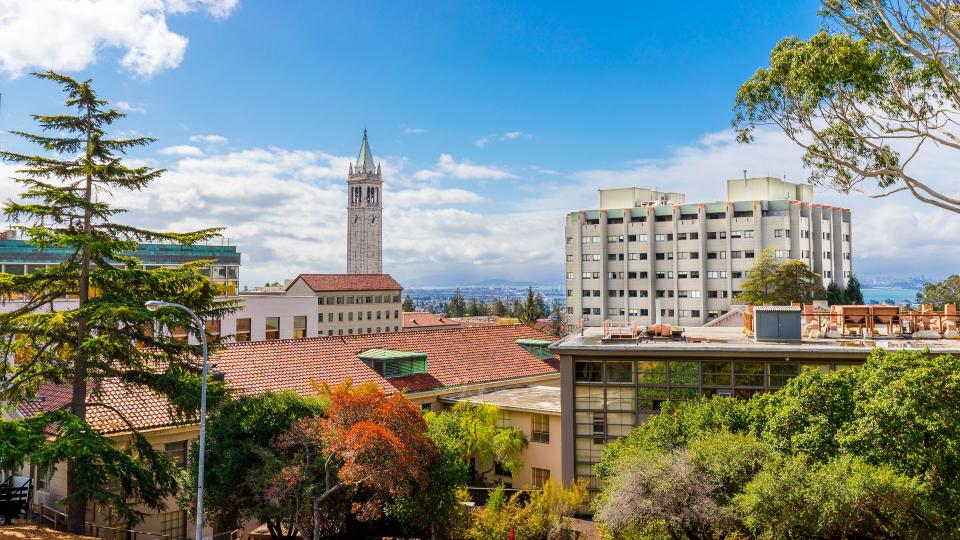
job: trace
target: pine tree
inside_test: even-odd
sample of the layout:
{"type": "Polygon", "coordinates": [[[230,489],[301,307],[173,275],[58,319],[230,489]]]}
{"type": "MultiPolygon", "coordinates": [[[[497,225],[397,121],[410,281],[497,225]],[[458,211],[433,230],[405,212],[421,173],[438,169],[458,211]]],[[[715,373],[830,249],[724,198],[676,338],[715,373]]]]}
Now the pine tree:
{"type": "Polygon", "coordinates": [[[466,311],[466,316],[478,316],[482,315],[481,305],[475,297],[471,297],[467,304],[466,311]]]}
{"type": "Polygon", "coordinates": [[[864,305],[864,298],[861,289],[861,285],[856,276],[851,274],[848,281],[845,291],[845,296],[848,303],[856,305],[864,305]]]}
{"type": "Polygon", "coordinates": [[[755,261],[747,273],[746,278],[736,299],[739,303],[758,305],[774,303],[773,294],[775,287],[775,277],[778,266],[773,248],[768,248],[759,252],[755,261]]]}
{"type": "Polygon", "coordinates": [[[496,298],[491,309],[492,315],[499,317],[505,317],[508,311],[506,306],[502,299],[496,298]]]}
{"type": "Polygon", "coordinates": [[[459,288],[456,288],[453,295],[447,303],[444,311],[447,317],[464,317],[466,313],[466,303],[462,294],[459,288]]]}
{"type": "Polygon", "coordinates": [[[411,298],[409,294],[405,296],[401,307],[403,312],[411,312],[415,311],[415,307],[411,298]]]}
{"type": "MultiPolygon", "coordinates": [[[[18,403],[35,398],[40,385],[47,380],[72,386],[70,409],[41,414],[22,422],[21,440],[3,443],[22,444],[20,457],[42,464],[66,463],[68,520],[71,531],[82,534],[88,501],[109,508],[114,518],[132,524],[143,518],[134,506],[139,503],[153,509],[163,509],[165,498],[176,491],[176,475],[172,463],[134,431],[127,446],[118,446],[92,430],[86,422],[88,406],[109,407],[98,401],[97,389],[104,382],[121,384],[132,391],[151,391],[168,399],[174,412],[184,418],[194,418],[200,402],[199,347],[169,337],[172,327],[190,327],[190,318],[179,310],[148,311],[143,304],[150,299],[178,302],[195,310],[201,318],[219,319],[237,306],[232,302],[214,298],[222,291],[198,271],[210,261],[187,264],[176,269],[144,270],[135,255],[139,242],[166,241],[188,245],[218,236],[218,228],[185,233],[154,232],[111,221],[121,210],[102,200],[121,191],[141,191],[165,171],[124,165],[119,154],[154,141],[149,138],[107,139],[104,129],[124,116],[98,98],[89,80],[83,82],[48,71],[35,76],[61,85],[72,113],[33,116],[44,134],[13,133],[42,147],[45,155],[30,155],[0,150],[0,159],[19,165],[15,181],[25,186],[20,201],[8,201],[3,212],[31,244],[39,248],[69,248],[73,254],[62,263],[22,275],[0,274],[0,298],[24,298],[23,306],[0,315],[0,357],[17,357],[17,363],[0,362],[0,402],[18,403]],[[79,297],[77,308],[53,311],[51,304],[68,293],[79,297]]],[[[214,383],[210,389],[213,403],[223,387],[214,383]]]]}
{"type": "Polygon", "coordinates": [[[829,305],[845,305],[849,303],[844,290],[838,285],[836,281],[831,281],[826,290],[826,299],[829,305]]]}

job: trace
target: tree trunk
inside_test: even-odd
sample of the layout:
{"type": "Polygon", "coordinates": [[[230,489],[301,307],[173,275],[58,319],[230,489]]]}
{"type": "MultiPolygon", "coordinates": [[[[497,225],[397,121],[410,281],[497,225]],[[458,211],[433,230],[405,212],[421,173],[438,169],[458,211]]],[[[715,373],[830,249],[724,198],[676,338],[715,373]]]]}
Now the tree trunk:
{"type": "MultiPolygon", "coordinates": [[[[78,418],[85,421],[86,417],[86,399],[87,363],[81,351],[87,332],[87,322],[85,317],[81,317],[78,322],[77,333],[77,347],[74,357],[74,364],[71,413],[78,418]]],[[[69,530],[75,534],[84,535],[87,500],[82,498],[71,498],[67,509],[69,530]]],[[[85,306],[89,298],[90,256],[89,244],[83,244],[81,259],[81,271],[79,287],[79,307],[85,306]]],[[[68,460],[67,469],[68,496],[73,496],[81,490],[77,476],[76,465],[72,460],[68,460]]],[[[91,158],[92,104],[87,106],[87,114],[85,158],[88,162],[91,158]]],[[[83,224],[84,234],[88,239],[92,229],[92,218],[89,209],[85,209],[83,224]]],[[[88,171],[86,180],[84,197],[88,204],[92,199],[93,176],[88,171]]]]}

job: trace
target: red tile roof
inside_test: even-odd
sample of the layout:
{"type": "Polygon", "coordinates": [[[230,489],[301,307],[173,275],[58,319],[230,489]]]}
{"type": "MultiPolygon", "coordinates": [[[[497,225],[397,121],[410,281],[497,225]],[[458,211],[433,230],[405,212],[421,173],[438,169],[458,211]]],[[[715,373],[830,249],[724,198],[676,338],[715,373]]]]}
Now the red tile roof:
{"type": "Polygon", "coordinates": [[[402,290],[402,286],[388,274],[301,274],[286,287],[287,289],[298,280],[303,280],[305,284],[315,292],[350,291],[402,290]]]}
{"type": "Polygon", "coordinates": [[[403,312],[403,328],[406,330],[421,328],[448,326],[461,326],[460,322],[453,320],[427,312],[403,312]]]}
{"type": "MultiPolygon", "coordinates": [[[[559,373],[557,359],[542,361],[515,342],[520,338],[553,339],[550,335],[522,325],[470,328],[450,328],[390,333],[231,343],[215,353],[211,359],[215,369],[224,372],[227,385],[241,395],[288,389],[303,394],[315,393],[311,381],[337,384],[349,378],[356,384],[372,382],[388,393],[399,391],[415,392],[445,387],[559,373]],[[381,377],[358,358],[357,354],[374,348],[427,353],[427,373],[391,378],[381,377]]],[[[117,380],[105,380],[98,395],[89,398],[107,405],[90,407],[87,418],[93,427],[105,433],[127,432],[128,426],[112,408],[119,410],[139,430],[176,425],[184,421],[175,417],[164,398],[140,388],[123,386],[117,380]]],[[[70,400],[70,387],[49,383],[42,386],[39,400],[20,404],[21,414],[28,415],[65,406],[70,400]]]]}

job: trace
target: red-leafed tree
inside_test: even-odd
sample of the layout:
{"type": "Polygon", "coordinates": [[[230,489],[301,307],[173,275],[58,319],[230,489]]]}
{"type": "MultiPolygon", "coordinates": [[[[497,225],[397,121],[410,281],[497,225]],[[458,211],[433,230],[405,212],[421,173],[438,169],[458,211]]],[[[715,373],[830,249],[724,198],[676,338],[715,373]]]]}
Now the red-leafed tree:
{"type": "Polygon", "coordinates": [[[270,500],[293,508],[301,537],[318,539],[327,534],[343,532],[347,510],[360,522],[375,520],[382,516],[384,506],[396,498],[427,487],[430,468],[439,454],[436,445],[427,435],[427,426],[418,407],[400,394],[389,396],[372,384],[354,387],[348,382],[332,388],[323,386],[320,391],[329,401],[325,416],[303,420],[277,439],[275,449],[281,460],[267,493],[270,500]]]}

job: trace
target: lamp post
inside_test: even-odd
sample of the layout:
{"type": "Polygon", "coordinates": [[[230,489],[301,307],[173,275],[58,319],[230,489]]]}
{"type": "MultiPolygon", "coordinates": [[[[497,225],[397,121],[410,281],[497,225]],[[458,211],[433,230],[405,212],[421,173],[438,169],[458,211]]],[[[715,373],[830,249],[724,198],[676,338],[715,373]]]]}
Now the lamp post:
{"type": "Polygon", "coordinates": [[[202,379],[198,465],[197,510],[197,516],[195,534],[195,540],[202,540],[203,515],[204,476],[205,454],[206,408],[208,364],[208,350],[205,332],[205,327],[202,321],[192,309],[177,303],[152,300],[145,303],[146,308],[150,311],[155,311],[165,307],[178,308],[188,313],[198,328],[202,349],[202,379]]]}

